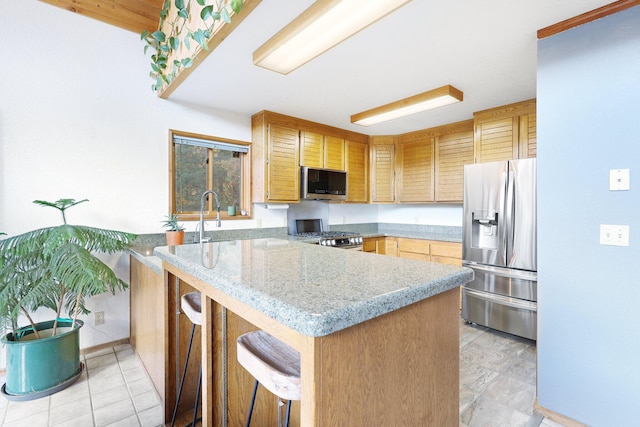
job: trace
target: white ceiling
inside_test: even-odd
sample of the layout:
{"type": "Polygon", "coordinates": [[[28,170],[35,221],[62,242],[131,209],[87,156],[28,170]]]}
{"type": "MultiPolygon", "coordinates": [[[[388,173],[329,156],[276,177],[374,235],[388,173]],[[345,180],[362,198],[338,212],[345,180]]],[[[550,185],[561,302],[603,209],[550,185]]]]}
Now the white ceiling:
{"type": "Polygon", "coordinates": [[[310,5],[313,0],[264,0],[236,30],[202,63],[170,97],[170,101],[251,115],[262,110],[268,110],[371,135],[397,134],[472,118],[474,112],[536,97],[537,30],[608,4],[611,0],[458,0],[441,1],[414,0],[371,26],[286,76],[254,66],[252,62],[252,52],[310,5]],[[464,92],[464,102],[368,127],[350,124],[350,115],[384,104],[441,86],[449,83],[464,92]]]}

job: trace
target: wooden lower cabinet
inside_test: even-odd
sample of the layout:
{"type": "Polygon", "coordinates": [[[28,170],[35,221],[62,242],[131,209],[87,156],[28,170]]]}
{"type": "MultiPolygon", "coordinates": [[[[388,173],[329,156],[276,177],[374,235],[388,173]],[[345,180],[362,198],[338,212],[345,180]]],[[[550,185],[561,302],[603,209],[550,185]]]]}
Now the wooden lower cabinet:
{"type": "Polygon", "coordinates": [[[385,245],[386,237],[374,237],[372,238],[367,238],[363,239],[363,252],[373,253],[380,254],[385,254],[385,245]]]}
{"type": "Polygon", "coordinates": [[[462,243],[450,242],[432,241],[430,245],[431,254],[431,261],[446,264],[458,266],[462,266],[462,243]]]}
{"type": "Polygon", "coordinates": [[[142,362],[160,397],[164,402],[165,394],[165,333],[163,279],[161,274],[157,273],[132,256],[130,260],[130,342],[142,362]]]}
{"type": "Polygon", "coordinates": [[[398,256],[400,257],[420,260],[425,261],[430,261],[430,241],[426,240],[413,239],[405,238],[398,238],[398,256]]]}
{"type": "Polygon", "coordinates": [[[462,265],[462,244],[457,242],[438,241],[408,238],[390,237],[373,237],[363,239],[363,251],[367,252],[420,260],[460,266],[462,265]]]}

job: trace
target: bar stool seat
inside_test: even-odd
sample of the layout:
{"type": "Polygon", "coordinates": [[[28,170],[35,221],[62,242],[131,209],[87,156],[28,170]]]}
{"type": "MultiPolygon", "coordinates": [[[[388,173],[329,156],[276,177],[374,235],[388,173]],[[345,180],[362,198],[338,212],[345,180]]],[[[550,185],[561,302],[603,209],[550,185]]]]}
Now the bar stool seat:
{"type": "Polygon", "coordinates": [[[258,384],[262,384],[265,388],[278,397],[288,401],[286,424],[288,424],[290,409],[290,401],[295,400],[300,400],[301,395],[300,378],[300,354],[294,349],[263,331],[255,331],[240,336],[237,341],[237,360],[256,380],[247,422],[249,427],[258,384]]]}
{"type": "MultiPolygon", "coordinates": [[[[192,329],[184,366],[171,422],[172,427],[175,425],[175,421],[179,404],[183,389],[186,374],[191,351],[196,325],[202,325],[201,302],[201,292],[190,292],[181,296],[181,311],[188,317],[192,324],[192,329]]],[[[195,427],[197,420],[198,404],[200,399],[202,376],[202,366],[200,368],[195,403],[192,423],[191,426],[195,427]]]]}
{"type": "Polygon", "coordinates": [[[194,325],[202,325],[201,302],[201,296],[200,292],[191,292],[186,294],[182,295],[181,300],[181,309],[183,313],[187,316],[194,325]]]}

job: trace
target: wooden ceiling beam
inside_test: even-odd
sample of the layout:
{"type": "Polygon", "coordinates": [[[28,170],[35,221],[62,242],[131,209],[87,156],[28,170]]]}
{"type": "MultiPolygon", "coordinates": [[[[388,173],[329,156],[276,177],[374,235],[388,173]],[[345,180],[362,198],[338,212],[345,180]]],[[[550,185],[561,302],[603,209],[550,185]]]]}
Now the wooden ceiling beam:
{"type": "Polygon", "coordinates": [[[160,10],[162,10],[163,0],[40,0],[40,1],[110,24],[139,34],[144,30],[155,31],[158,27],[160,10]]]}

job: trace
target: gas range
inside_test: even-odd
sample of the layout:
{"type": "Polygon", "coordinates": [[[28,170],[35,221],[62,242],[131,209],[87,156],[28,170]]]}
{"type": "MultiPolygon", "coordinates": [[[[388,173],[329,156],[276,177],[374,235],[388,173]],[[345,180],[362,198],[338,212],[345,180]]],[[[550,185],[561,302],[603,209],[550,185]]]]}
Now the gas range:
{"type": "Polygon", "coordinates": [[[294,234],[298,237],[305,237],[311,239],[317,239],[317,243],[322,246],[327,246],[344,248],[355,249],[361,248],[363,240],[359,233],[339,231],[329,231],[327,232],[306,232],[294,234]]]}
{"type": "Polygon", "coordinates": [[[296,220],[297,228],[297,232],[293,236],[307,238],[310,240],[315,240],[316,243],[322,246],[336,247],[340,248],[361,250],[363,240],[359,233],[343,231],[322,231],[322,221],[317,218],[312,220],[296,220]]]}

